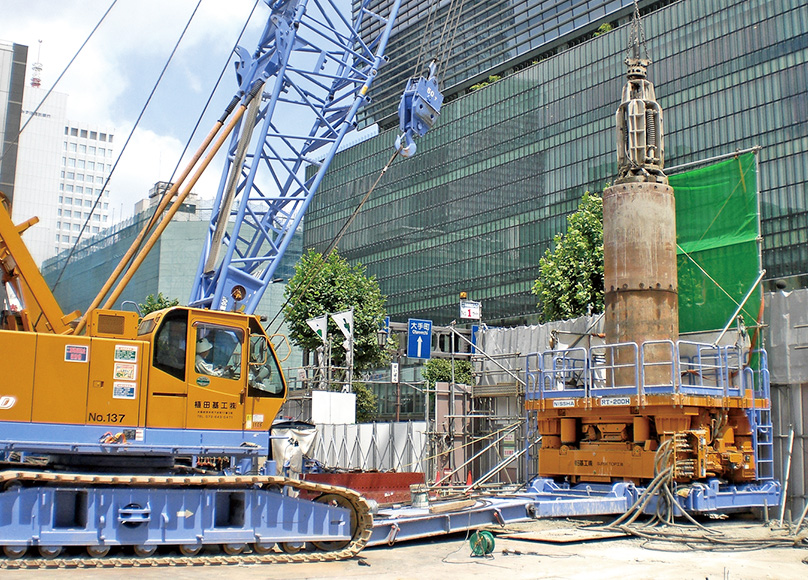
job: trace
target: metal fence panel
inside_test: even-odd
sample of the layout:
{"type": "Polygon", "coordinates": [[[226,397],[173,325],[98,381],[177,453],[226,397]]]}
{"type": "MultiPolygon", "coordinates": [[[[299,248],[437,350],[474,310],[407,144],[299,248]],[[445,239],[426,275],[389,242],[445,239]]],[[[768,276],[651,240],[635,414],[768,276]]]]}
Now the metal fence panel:
{"type": "Polygon", "coordinates": [[[317,425],[317,436],[312,457],[330,468],[409,472],[423,472],[425,467],[426,445],[425,422],[407,422],[405,423],[381,423],[336,425],[324,424],[317,425]]]}
{"type": "MultiPolygon", "coordinates": [[[[775,476],[785,488],[789,448],[790,432],[793,427],[794,435],[788,480],[787,499],[787,506],[791,511],[791,519],[799,518],[808,501],[808,490],[806,484],[808,480],[808,383],[792,385],[772,385],[772,408],[773,412],[775,476]]],[[[776,515],[770,512],[770,517],[779,516],[779,510],[776,515]]]]}

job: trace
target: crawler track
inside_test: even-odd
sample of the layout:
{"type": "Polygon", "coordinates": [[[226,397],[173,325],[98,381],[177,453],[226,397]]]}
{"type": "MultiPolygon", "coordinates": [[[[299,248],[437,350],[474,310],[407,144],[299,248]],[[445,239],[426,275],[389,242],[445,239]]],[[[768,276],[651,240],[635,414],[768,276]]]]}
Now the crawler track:
{"type": "Polygon", "coordinates": [[[128,568],[158,566],[206,566],[334,561],[352,558],[362,550],[370,538],[373,522],[369,505],[359,493],[346,488],[269,476],[146,476],[71,474],[11,470],[0,472],[0,486],[21,485],[124,486],[131,487],[208,487],[220,489],[244,489],[254,487],[270,487],[281,486],[322,496],[326,494],[347,503],[354,512],[353,533],[348,545],[337,550],[293,553],[247,553],[234,555],[201,553],[195,556],[164,555],[147,557],[118,555],[107,557],[75,556],[58,557],[52,559],[30,555],[15,559],[0,557],[0,569],[116,568],[128,568]]]}

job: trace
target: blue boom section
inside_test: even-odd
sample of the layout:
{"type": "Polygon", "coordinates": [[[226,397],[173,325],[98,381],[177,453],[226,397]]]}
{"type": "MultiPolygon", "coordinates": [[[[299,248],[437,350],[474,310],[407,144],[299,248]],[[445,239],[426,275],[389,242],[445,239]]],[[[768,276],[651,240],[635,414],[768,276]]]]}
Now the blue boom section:
{"type": "Polygon", "coordinates": [[[342,14],[334,1],[266,0],[272,12],[254,54],[238,48],[237,75],[244,104],[250,102],[249,95],[258,93],[232,135],[189,305],[216,310],[239,310],[253,314],[297,228],[344,136],[355,127],[357,111],[368,101],[368,91],[384,60],[384,53],[401,0],[393,1],[389,14],[381,15],[370,8],[381,3],[364,0],[356,10],[353,23],[342,14]],[[367,18],[376,22],[365,28],[375,31],[373,39],[358,34],[367,18]],[[318,169],[306,179],[303,171],[309,163],[318,169]]]}

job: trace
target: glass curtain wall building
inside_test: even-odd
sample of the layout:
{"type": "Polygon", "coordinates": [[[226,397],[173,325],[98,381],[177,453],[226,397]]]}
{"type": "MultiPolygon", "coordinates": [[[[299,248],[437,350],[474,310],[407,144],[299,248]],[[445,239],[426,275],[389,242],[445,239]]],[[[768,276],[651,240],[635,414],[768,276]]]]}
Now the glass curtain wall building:
{"type": "MultiPolygon", "coordinates": [[[[482,301],[484,320],[523,322],[536,313],[536,297],[531,294],[540,258],[586,191],[599,191],[614,178],[616,168],[614,116],[624,81],[627,29],[622,27],[571,47],[445,105],[434,129],[419,141],[415,158],[395,160],[339,245],[341,254],[352,262],[361,261],[379,281],[393,320],[422,316],[441,324],[457,318],[457,292],[467,290],[470,299],[482,301]]],[[[699,161],[758,145],[764,264],[768,278],[805,277],[808,272],[808,7],[802,0],[681,0],[646,15],[643,20],[648,52],[653,61],[648,72],[665,115],[666,167],[699,161]]],[[[325,249],[360,202],[391,155],[396,131],[390,130],[337,155],[306,217],[304,246],[325,249]]]]}
{"type": "MultiPolygon", "coordinates": [[[[390,60],[382,71],[383,75],[373,93],[373,102],[364,108],[361,114],[366,122],[379,122],[382,127],[392,127],[398,123],[396,113],[400,95],[409,77],[423,74],[431,59],[437,59],[442,91],[448,100],[481,80],[538,56],[551,54],[570,39],[592,32],[603,23],[631,13],[634,0],[451,0],[403,0],[386,53],[390,60]]],[[[385,23],[374,19],[365,19],[362,33],[364,38],[373,38],[385,23]]],[[[379,0],[372,7],[386,15],[392,0],[379,0]]],[[[353,0],[354,12],[362,5],[358,0],[353,0]]],[[[639,4],[648,5],[650,1],[644,0],[639,4]]],[[[652,4],[670,3],[657,1],[652,4]]]]}

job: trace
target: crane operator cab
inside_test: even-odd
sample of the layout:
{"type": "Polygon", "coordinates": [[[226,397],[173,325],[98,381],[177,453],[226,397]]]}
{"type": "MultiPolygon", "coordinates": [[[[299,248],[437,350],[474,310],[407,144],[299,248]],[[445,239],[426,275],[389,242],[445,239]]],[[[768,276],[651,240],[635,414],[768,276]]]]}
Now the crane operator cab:
{"type": "Polygon", "coordinates": [[[153,345],[147,412],[147,426],[158,427],[208,429],[264,430],[268,428],[285,399],[286,387],[275,353],[257,317],[236,313],[212,311],[183,307],[175,307],[145,316],[138,331],[141,339],[150,337],[153,345]]]}

